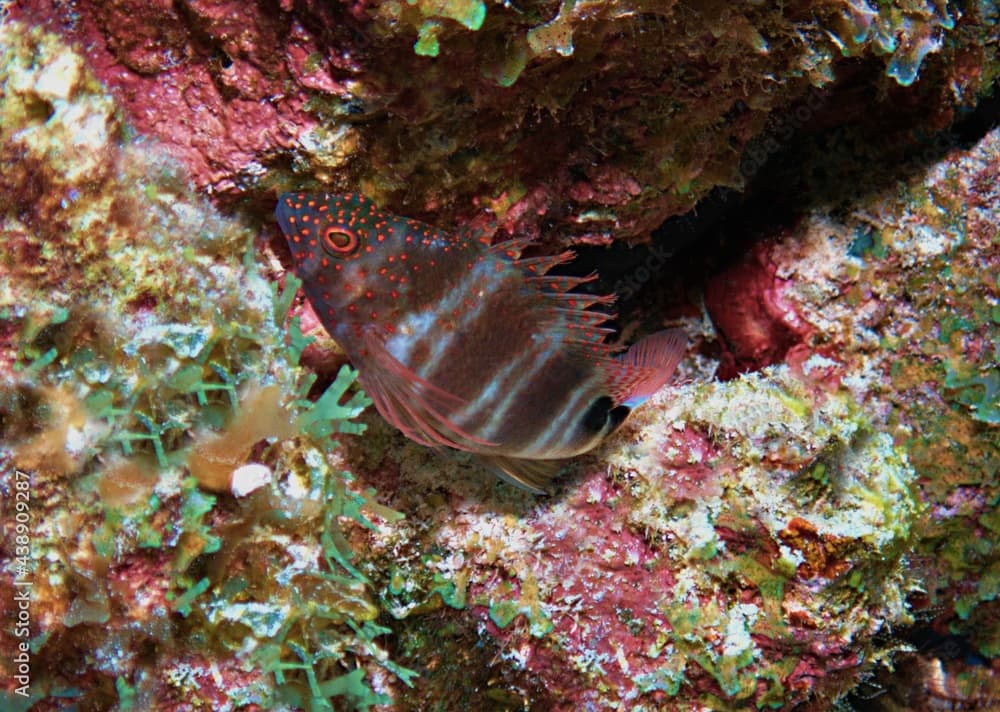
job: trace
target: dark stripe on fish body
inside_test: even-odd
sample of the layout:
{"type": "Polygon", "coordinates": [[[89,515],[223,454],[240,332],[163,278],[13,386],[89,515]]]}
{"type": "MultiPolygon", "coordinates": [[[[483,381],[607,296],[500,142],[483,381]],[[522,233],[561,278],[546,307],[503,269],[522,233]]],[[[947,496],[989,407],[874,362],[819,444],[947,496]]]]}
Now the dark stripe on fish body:
{"type": "Polygon", "coordinates": [[[610,396],[602,395],[592,402],[583,415],[580,422],[583,428],[594,433],[598,433],[602,431],[608,422],[609,414],[614,404],[610,396]]]}
{"type": "Polygon", "coordinates": [[[545,412],[545,403],[560,396],[561,387],[571,388],[571,384],[563,384],[564,376],[553,371],[552,359],[558,356],[553,340],[547,335],[534,333],[519,325],[526,321],[530,324],[540,296],[533,289],[527,288],[521,275],[508,269],[497,271],[487,262],[485,284],[473,279],[472,298],[476,300],[466,308],[459,331],[446,337],[446,347],[427,373],[441,387],[460,396],[468,403],[478,403],[477,412],[463,413],[462,425],[482,438],[504,443],[514,452],[533,437],[537,428],[534,415],[545,412]],[[508,365],[523,362],[524,368],[510,370],[508,365]],[[495,379],[502,374],[504,383],[499,385],[495,379]],[[484,400],[482,395],[491,391],[492,395],[484,400]]]}
{"type": "Polygon", "coordinates": [[[589,448],[589,444],[599,438],[581,427],[580,416],[594,397],[599,394],[600,381],[591,374],[581,376],[561,401],[553,401],[554,408],[548,422],[539,431],[530,450],[537,456],[566,457],[589,448]]]}
{"type": "Polygon", "coordinates": [[[482,380],[484,373],[480,363],[474,363],[469,359],[470,349],[480,343],[481,334],[476,328],[481,325],[489,325],[489,313],[483,308],[495,294],[486,280],[488,268],[485,264],[479,264],[462,276],[461,280],[446,291],[434,309],[441,314],[441,329],[436,333],[428,336],[434,340],[427,361],[413,364],[421,376],[435,382],[458,384],[462,390],[454,392],[462,398],[471,397],[474,386],[482,380]],[[472,369],[469,379],[462,379],[460,374],[472,369]],[[478,296],[478,292],[483,292],[483,297],[478,296]]]}
{"type": "Polygon", "coordinates": [[[581,387],[585,387],[590,375],[580,362],[569,357],[563,349],[555,348],[544,352],[535,363],[531,372],[526,373],[511,391],[503,421],[496,429],[487,429],[487,433],[498,442],[510,442],[515,446],[519,455],[525,457],[561,457],[562,453],[548,451],[548,443],[561,438],[565,427],[565,418],[560,415],[569,403],[577,399],[581,387]]]}
{"type": "Polygon", "coordinates": [[[475,397],[475,391],[527,348],[533,335],[516,324],[529,315],[533,305],[532,295],[526,292],[521,281],[507,271],[501,272],[494,270],[492,261],[486,261],[470,271],[469,279],[462,285],[463,292],[447,298],[456,304],[458,314],[455,318],[455,333],[444,336],[448,342],[438,349],[439,357],[429,368],[434,378],[454,385],[464,396],[475,397]]]}
{"type": "MultiPolygon", "coordinates": [[[[398,312],[395,321],[396,343],[402,343],[407,335],[404,331],[409,327],[413,338],[406,347],[403,362],[426,379],[425,368],[431,367],[431,357],[436,343],[454,327],[455,318],[442,308],[461,288],[469,277],[468,270],[454,260],[440,258],[447,242],[440,232],[425,224],[397,219],[396,223],[390,226],[396,235],[405,235],[406,242],[395,258],[407,264],[405,284],[391,283],[387,286],[397,291],[398,312]],[[430,246],[422,245],[425,240],[430,246]]],[[[379,287],[384,291],[387,285],[383,282],[379,287]]]]}
{"type": "Polygon", "coordinates": [[[526,436],[517,432],[519,424],[523,424],[527,430],[531,428],[531,423],[521,418],[520,410],[524,407],[526,400],[522,395],[522,388],[530,386],[535,372],[544,369],[550,360],[552,348],[541,340],[530,345],[484,383],[475,399],[469,402],[475,409],[468,412],[463,411],[461,421],[464,426],[480,434],[486,440],[489,432],[499,442],[501,437],[509,439],[512,453],[516,451],[526,436]]]}

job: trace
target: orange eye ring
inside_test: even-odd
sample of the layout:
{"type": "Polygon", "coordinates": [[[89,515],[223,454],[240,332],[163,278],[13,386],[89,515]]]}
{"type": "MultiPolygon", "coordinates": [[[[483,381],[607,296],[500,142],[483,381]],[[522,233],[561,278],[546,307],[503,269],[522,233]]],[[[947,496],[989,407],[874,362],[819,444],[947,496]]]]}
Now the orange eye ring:
{"type": "Polygon", "coordinates": [[[324,246],[328,251],[337,256],[348,255],[356,251],[359,245],[359,240],[357,234],[353,232],[343,228],[335,226],[329,226],[322,231],[322,241],[324,246]]]}

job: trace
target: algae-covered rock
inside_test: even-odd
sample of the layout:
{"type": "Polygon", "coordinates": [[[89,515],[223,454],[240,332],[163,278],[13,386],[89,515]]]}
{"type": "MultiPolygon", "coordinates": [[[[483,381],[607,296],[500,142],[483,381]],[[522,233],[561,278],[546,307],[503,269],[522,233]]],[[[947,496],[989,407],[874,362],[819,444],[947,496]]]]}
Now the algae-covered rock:
{"type": "Polygon", "coordinates": [[[251,232],[240,221],[222,216],[194,193],[178,165],[150,143],[131,139],[112,98],[88,70],[81,55],[52,34],[9,21],[0,26],[0,217],[2,285],[0,299],[0,488],[4,492],[2,606],[3,683],[0,698],[4,710],[55,708],[63,701],[89,709],[160,709],[187,705],[219,707],[331,706],[330,700],[348,700],[360,707],[390,698],[375,692],[409,676],[379,648],[378,612],[364,575],[355,567],[346,537],[353,526],[374,526],[367,515],[399,516],[349,488],[350,475],[326,454],[334,450],[333,434],[364,429],[352,420],[368,402],[361,393],[346,395],[355,374],[347,369],[306,399],[315,382],[297,363],[307,338],[286,317],[296,288],[291,277],[281,291],[257,268],[251,232]]]}
{"type": "Polygon", "coordinates": [[[903,453],[852,404],[850,393],[834,394],[810,387],[783,368],[734,382],[678,388],[637,414],[597,459],[608,463],[606,472],[592,462],[581,465],[587,474],[554,503],[533,503],[498,493],[488,497],[481,478],[471,481],[467,463],[448,463],[444,474],[457,492],[437,508],[422,507],[416,498],[429,485],[431,462],[417,453],[401,455],[402,484],[395,489],[394,506],[422,513],[392,530],[380,546],[429,559],[441,577],[422,581],[400,566],[386,593],[396,616],[424,615],[427,601],[470,609],[510,649],[506,663],[544,681],[547,692],[569,702],[557,709],[612,708],[628,699],[635,709],[658,709],[670,699],[683,706],[699,701],[717,710],[741,700],[780,707],[838,696],[858,672],[858,659],[885,654],[868,638],[876,628],[910,621],[906,595],[920,587],[907,560],[922,513],[914,472],[903,453]]]}
{"type": "Polygon", "coordinates": [[[12,5],[0,33],[0,489],[3,493],[0,661],[3,709],[53,708],[514,709],[826,709],[881,695],[886,709],[993,705],[998,667],[998,345],[1000,133],[967,140],[936,133],[996,80],[997,11],[992,3],[462,3],[81,3],[12,5]],[[500,483],[473,460],[412,444],[373,414],[334,347],[322,338],[268,237],[273,193],[286,187],[362,190],[398,212],[543,238],[542,245],[642,240],[669,215],[686,211],[710,190],[751,179],[795,132],[817,135],[821,157],[792,165],[805,181],[851,182],[850,189],[803,203],[794,220],[768,228],[742,258],[697,281],[651,269],[635,280],[643,318],[684,327],[693,339],[680,382],[644,404],[601,449],[571,464],[554,497],[536,498],[500,483]],[[901,154],[924,139],[936,142],[925,158],[900,167],[873,163],[867,145],[901,139],[901,154]],[[851,120],[892,107],[892,117],[866,145],[851,120]],[[693,285],[694,306],[661,308],[674,284],[693,285]]]}
{"type": "Polygon", "coordinates": [[[185,164],[198,187],[232,204],[292,189],[362,190],[392,212],[429,218],[449,226],[473,221],[510,234],[537,236],[550,243],[642,242],[666,217],[687,212],[716,186],[742,187],[753,164],[768,153],[769,128],[783,116],[807,126],[850,123],[858,112],[919,108],[928,126],[939,127],[986,92],[998,74],[995,3],[840,0],[753,3],[620,0],[536,0],[514,3],[477,0],[362,2],[149,3],[142,0],[76,3],[72,16],[59,4],[36,0],[18,5],[13,14],[49,24],[87,46],[94,71],[120,96],[126,114],[142,132],[154,136],[185,164]],[[815,102],[817,89],[833,89],[836,100],[815,102]]]}

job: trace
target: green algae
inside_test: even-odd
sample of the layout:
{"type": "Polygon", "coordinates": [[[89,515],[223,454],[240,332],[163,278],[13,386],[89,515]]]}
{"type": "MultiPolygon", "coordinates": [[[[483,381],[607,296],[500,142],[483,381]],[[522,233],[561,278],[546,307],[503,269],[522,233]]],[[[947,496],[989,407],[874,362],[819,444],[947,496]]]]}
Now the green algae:
{"type": "MultiPolygon", "coordinates": [[[[156,685],[179,688],[197,672],[171,678],[170,661],[148,670],[128,660],[129,651],[153,643],[157,650],[239,658],[250,675],[273,683],[225,686],[220,693],[267,706],[290,699],[320,710],[344,705],[361,710],[390,699],[370,689],[370,672],[379,666],[407,685],[413,674],[387,657],[377,641],[388,631],[373,624],[378,612],[346,532],[353,526],[375,529],[373,517],[389,523],[402,516],[375,501],[373,491],[358,492],[339,458],[336,435],[364,432],[356,417],[371,401],[355,387],[357,372],[345,367],[322,389],[298,361],[309,340],[288,313],[299,284],[290,278],[282,291],[271,287],[256,268],[249,227],[221,217],[191,193],[174,164],[146,146],[127,140],[113,105],[73,52],[49,34],[3,25],[6,91],[0,101],[0,115],[18,120],[0,128],[6,146],[16,145],[52,194],[75,196],[46,206],[44,219],[29,220],[17,176],[5,173],[11,199],[0,210],[0,228],[23,241],[4,248],[37,250],[38,263],[16,261],[4,251],[3,319],[18,337],[5,359],[16,368],[0,385],[5,410],[0,443],[4,477],[13,471],[29,472],[34,486],[54,493],[34,509],[35,603],[53,610],[35,654],[42,671],[48,659],[60,659],[77,632],[99,623],[103,634],[86,638],[94,653],[114,662],[90,674],[113,676],[110,685],[70,694],[83,701],[106,694],[122,708],[145,706],[156,685]],[[110,574],[131,567],[143,572],[135,583],[158,602],[146,613],[110,574]],[[251,494],[229,493],[230,479],[245,464],[269,474],[251,494]],[[40,123],[31,107],[44,99],[55,107],[40,123]],[[79,135],[79,121],[100,129],[79,135]],[[196,455],[209,464],[195,468],[196,455]]],[[[32,683],[52,696],[62,679],[54,666],[32,683]]]]}
{"type": "Polygon", "coordinates": [[[564,57],[572,56],[574,50],[573,39],[572,11],[576,3],[576,0],[563,0],[557,16],[548,22],[531,28],[526,35],[527,44],[535,56],[540,56],[552,51],[564,57]]]}
{"type": "Polygon", "coordinates": [[[416,6],[425,17],[437,17],[454,20],[473,32],[481,28],[486,17],[486,5],[480,0],[407,0],[408,4],[416,6]]]}
{"type": "Polygon", "coordinates": [[[972,418],[990,425],[1000,425],[1000,360],[995,360],[986,373],[981,374],[968,364],[959,363],[955,366],[948,364],[943,385],[954,392],[953,400],[970,408],[972,418]]]}
{"type": "Polygon", "coordinates": [[[528,621],[528,631],[532,637],[543,637],[552,631],[553,627],[551,619],[545,614],[538,599],[537,600],[537,589],[533,595],[524,596],[518,601],[508,600],[490,601],[488,609],[489,618],[500,628],[505,628],[512,624],[517,617],[523,615],[528,621]]]}
{"type": "MultiPolygon", "coordinates": [[[[664,666],[658,668],[653,672],[640,674],[636,679],[637,686],[641,693],[646,694],[657,692],[662,692],[671,697],[676,696],[680,691],[686,677],[682,666],[678,669],[664,666]]],[[[675,656],[668,651],[665,656],[667,660],[682,660],[681,656],[675,656]]]]}
{"type": "Polygon", "coordinates": [[[495,46],[494,51],[490,53],[484,61],[482,72],[483,76],[493,80],[501,87],[505,88],[513,85],[524,70],[530,58],[528,43],[521,38],[507,38],[495,46]]]}
{"type": "Polygon", "coordinates": [[[420,27],[418,33],[418,39],[414,45],[414,52],[418,55],[430,57],[436,57],[441,49],[438,40],[438,35],[441,29],[441,24],[433,20],[426,20],[420,27]]]}

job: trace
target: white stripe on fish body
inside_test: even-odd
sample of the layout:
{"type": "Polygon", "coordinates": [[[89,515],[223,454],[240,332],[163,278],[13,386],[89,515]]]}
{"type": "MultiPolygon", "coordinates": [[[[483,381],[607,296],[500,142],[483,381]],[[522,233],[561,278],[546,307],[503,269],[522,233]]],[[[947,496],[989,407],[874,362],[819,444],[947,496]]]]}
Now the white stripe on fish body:
{"type": "MultiPolygon", "coordinates": [[[[496,282],[490,280],[491,273],[496,274],[495,269],[490,262],[481,262],[469,271],[461,283],[453,292],[448,301],[441,306],[441,312],[448,314],[462,305],[465,300],[473,296],[481,301],[486,295],[486,289],[496,289],[496,282]],[[473,284],[482,278],[488,286],[473,293],[473,284]]],[[[434,377],[440,367],[449,365],[442,359],[456,337],[465,334],[472,323],[482,317],[482,301],[476,307],[466,309],[459,320],[445,338],[441,338],[435,342],[426,362],[417,369],[421,377],[431,382],[435,382],[434,377]]]]}
{"type": "Polygon", "coordinates": [[[579,431],[580,420],[584,415],[591,402],[600,396],[601,378],[596,374],[574,387],[573,396],[566,401],[558,414],[553,417],[543,431],[520,453],[521,457],[544,459],[555,459],[574,456],[591,448],[594,439],[588,439],[584,443],[574,442],[579,431]]]}
{"type": "Polygon", "coordinates": [[[344,288],[348,296],[348,301],[353,302],[360,301],[367,289],[367,281],[359,276],[363,269],[358,263],[345,263],[342,272],[338,279],[337,289],[344,288]]]}
{"type": "Polygon", "coordinates": [[[590,437],[584,440],[577,440],[580,433],[586,434],[583,424],[583,418],[587,416],[593,403],[606,394],[599,390],[604,386],[603,377],[595,376],[591,381],[579,387],[582,392],[590,391],[590,400],[583,403],[583,408],[574,413],[569,413],[571,421],[565,430],[561,439],[553,451],[566,453],[561,457],[569,457],[589,451],[598,445],[609,434],[606,421],[599,430],[592,432],[590,437]]]}
{"type": "Polygon", "coordinates": [[[428,308],[417,307],[408,311],[398,324],[393,334],[386,341],[387,350],[398,360],[426,380],[430,380],[431,368],[436,365],[436,359],[452,341],[458,331],[441,328],[441,322],[448,319],[453,311],[458,309],[471,286],[470,282],[478,278],[477,270],[473,269],[464,274],[458,286],[447,293],[445,300],[428,308]],[[418,346],[423,346],[425,342],[432,345],[431,357],[421,364],[412,363],[412,355],[418,346]]]}
{"type": "MultiPolygon", "coordinates": [[[[551,344],[542,352],[537,354],[533,363],[517,382],[516,386],[506,393],[504,398],[495,409],[490,419],[482,430],[479,436],[486,440],[493,440],[508,416],[508,412],[519,400],[523,389],[530,386],[539,372],[549,365],[551,360],[557,355],[561,344],[556,342],[551,344]]],[[[543,338],[536,334],[531,337],[538,344],[544,344],[543,338]]],[[[536,353],[532,349],[529,353],[536,353]]]]}
{"type": "MultiPolygon", "coordinates": [[[[493,401],[502,396],[506,398],[511,392],[502,390],[507,384],[508,379],[523,369],[530,362],[534,362],[542,356],[541,363],[545,364],[551,356],[550,352],[554,347],[541,340],[535,340],[533,348],[522,351],[520,355],[509,362],[493,375],[477,397],[454,415],[453,419],[458,423],[465,426],[474,418],[480,417],[484,412],[489,411],[496,415],[497,408],[493,401]],[[545,353],[539,353],[539,349],[543,349],[545,353]]],[[[500,403],[500,408],[504,408],[504,403],[500,403]]]]}
{"type": "Polygon", "coordinates": [[[415,346],[419,343],[429,334],[434,335],[438,320],[438,312],[431,310],[426,311],[410,312],[402,319],[392,335],[386,341],[386,349],[398,360],[405,365],[410,366],[410,358],[415,346]]]}

